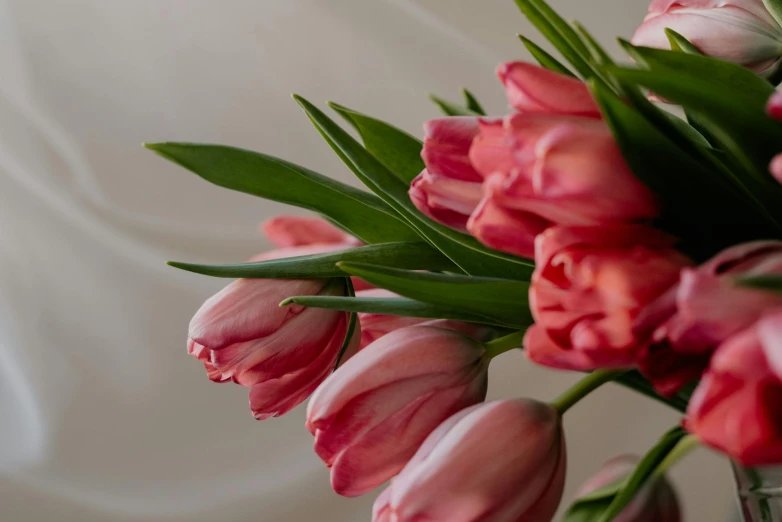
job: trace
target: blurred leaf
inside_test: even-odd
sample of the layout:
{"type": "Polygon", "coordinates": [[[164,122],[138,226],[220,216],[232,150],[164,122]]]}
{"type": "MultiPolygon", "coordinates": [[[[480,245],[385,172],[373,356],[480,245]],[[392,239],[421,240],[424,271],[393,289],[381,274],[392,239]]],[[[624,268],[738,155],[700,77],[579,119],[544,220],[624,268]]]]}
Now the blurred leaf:
{"type": "Polygon", "coordinates": [[[610,522],[631,502],[646,483],[654,474],[658,467],[677,445],[688,433],[682,428],[677,426],[666,433],[654,447],[644,456],[635,469],[626,479],[622,488],[616,495],[610,505],[605,511],[600,519],[600,522],[610,522]]]}
{"type": "Polygon", "coordinates": [[[480,116],[480,114],[467,107],[462,106],[458,104],[447,101],[431,93],[429,97],[431,101],[435,103],[446,116],[480,116]]]}
{"type": "Polygon", "coordinates": [[[519,329],[529,326],[518,320],[511,324],[499,322],[492,318],[473,314],[450,307],[431,304],[406,298],[384,298],[312,296],[295,296],[283,301],[282,305],[295,304],[308,307],[332,309],[352,312],[438,319],[447,319],[519,329]]]}
{"type": "Polygon", "coordinates": [[[533,42],[522,35],[518,35],[524,45],[541,66],[546,68],[554,72],[575,78],[575,74],[571,72],[568,68],[546,51],[533,42]]]}
{"type": "Polygon", "coordinates": [[[486,116],[486,113],[482,106],[475,96],[470,91],[463,87],[462,91],[463,99],[464,97],[466,107],[473,112],[482,116],[486,116]]]}
{"type": "Polygon", "coordinates": [[[328,104],[346,120],[357,129],[367,150],[371,153],[402,180],[409,183],[424,169],[424,163],[421,157],[423,145],[421,141],[409,134],[385,122],[363,114],[338,104],[332,102],[328,104]]]}
{"type": "Polygon", "coordinates": [[[347,261],[409,269],[444,270],[453,271],[458,269],[449,259],[426,243],[385,243],[365,246],[332,252],[264,261],[226,265],[210,265],[169,262],[169,265],[183,270],[209,276],[229,278],[320,278],[345,276],[345,274],[336,264],[341,261],[347,261]]]}
{"type": "Polygon", "coordinates": [[[626,160],[635,174],[659,196],[664,205],[659,226],[683,240],[685,251],[699,260],[708,258],[723,248],[741,241],[765,236],[774,229],[757,209],[735,193],[722,179],[687,155],[659,130],[634,109],[599,85],[593,85],[593,92],[606,120],[614,134],[626,160]]]}
{"type": "Polygon", "coordinates": [[[563,517],[563,522],[593,522],[601,517],[610,506],[614,499],[625,483],[625,479],[620,479],[586,495],[582,496],[575,500],[563,517]]]}
{"type": "Polygon", "coordinates": [[[144,146],[165,158],[193,172],[206,180],[219,186],[267,199],[297,206],[323,214],[367,243],[399,241],[420,241],[420,236],[405,222],[399,218],[391,207],[375,196],[286,161],[260,153],[224,146],[181,143],[157,143],[144,146]]]}
{"type": "Polygon", "coordinates": [[[776,293],[782,293],[782,276],[778,275],[765,275],[761,276],[741,277],[737,280],[739,285],[758,289],[772,291],[776,293]]]}
{"type": "Polygon", "coordinates": [[[672,50],[682,52],[689,54],[698,55],[702,54],[692,43],[683,36],[670,28],[666,28],[665,33],[671,46],[672,50]]]}
{"type": "MultiPolygon", "coordinates": [[[[339,351],[334,367],[335,372],[343,360],[344,355],[350,346],[353,336],[355,332],[358,321],[357,312],[350,312],[345,337],[339,351]]],[[[345,278],[347,298],[351,298],[355,297],[355,293],[352,282],[350,278],[345,278]]]]}
{"type": "Polygon", "coordinates": [[[599,65],[610,65],[615,64],[613,60],[586,28],[576,21],[573,25],[574,25],[576,32],[587,48],[593,60],[599,65]]]}
{"type": "Polygon", "coordinates": [[[763,0],[763,4],[777,22],[778,24],[782,25],[782,0],[763,0]]]}
{"type": "Polygon", "coordinates": [[[532,323],[528,302],[529,283],[499,279],[410,271],[364,264],[342,262],[338,264],[344,272],[361,278],[375,285],[412,299],[438,305],[457,308],[473,314],[494,318],[506,324],[519,320],[528,324],[532,323]]]}
{"type": "Polygon", "coordinates": [[[301,106],[321,134],[359,179],[411,224],[430,244],[442,252],[464,271],[471,275],[493,275],[500,274],[509,279],[529,280],[534,266],[527,261],[500,253],[484,246],[473,238],[432,221],[417,210],[408,195],[408,186],[319,109],[303,98],[295,96],[296,100],[301,106]]]}

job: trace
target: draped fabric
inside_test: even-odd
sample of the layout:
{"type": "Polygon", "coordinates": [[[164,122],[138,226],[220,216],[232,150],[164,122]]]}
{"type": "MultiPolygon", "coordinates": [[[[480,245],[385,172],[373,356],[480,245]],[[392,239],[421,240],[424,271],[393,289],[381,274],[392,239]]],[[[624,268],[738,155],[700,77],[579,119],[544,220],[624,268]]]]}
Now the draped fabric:
{"type": "MultiPolygon", "coordinates": [[[[421,121],[438,115],[425,96],[428,91],[456,99],[459,86],[471,87],[495,114],[506,107],[492,70],[499,61],[525,57],[514,33],[534,34],[508,0],[0,0],[0,487],[0,518],[3,522],[280,521],[368,521],[371,499],[347,500],[333,495],[298,408],[286,417],[257,423],[250,417],[244,388],[209,383],[199,363],[185,354],[185,334],[190,315],[225,282],[178,272],[164,265],[167,259],[213,262],[238,262],[265,248],[256,224],[285,207],[212,186],[140,148],[141,142],[169,140],[223,143],[269,152],[346,181],[351,178],[288,96],[295,91],[318,103],[330,99],[394,122],[418,135],[421,121]]],[[[616,451],[642,452],[677,417],[669,411],[614,388],[604,390],[573,412],[567,423],[571,457],[570,490],[616,451]]],[[[718,520],[729,502],[729,473],[719,460],[704,453],[693,457],[677,475],[692,498],[709,499],[688,505],[693,520],[718,520]]],[[[527,394],[545,399],[553,396],[575,377],[534,368],[518,353],[492,369],[491,396],[527,394]]],[[[584,22],[607,41],[618,32],[629,35],[646,8],[641,0],[560,1],[551,3],[584,22]]]]}

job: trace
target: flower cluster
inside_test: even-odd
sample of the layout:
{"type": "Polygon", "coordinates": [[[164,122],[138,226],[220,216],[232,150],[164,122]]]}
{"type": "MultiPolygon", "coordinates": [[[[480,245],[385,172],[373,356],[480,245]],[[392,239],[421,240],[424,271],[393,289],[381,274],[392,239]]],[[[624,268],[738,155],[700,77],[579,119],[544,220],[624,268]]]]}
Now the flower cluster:
{"type": "MultiPolygon", "coordinates": [[[[253,262],[291,261],[296,277],[280,278],[281,264],[257,278],[238,279],[204,303],[189,326],[188,352],[202,362],[211,380],[248,386],[251,409],[257,420],[282,415],[309,399],[305,428],[313,435],[315,452],[330,469],[332,489],[344,496],[361,496],[391,481],[374,505],[374,522],[453,521],[549,522],[555,516],[563,491],[567,461],[562,416],[575,402],[604,382],[634,373],[657,398],[687,404],[680,435],[707,444],[747,467],[782,463],[782,294],[756,282],[767,278],[782,286],[782,240],[748,233],[742,243],[693,241],[671,224],[673,201],[641,175],[606,108],[605,73],[591,87],[563,69],[513,61],[497,68],[512,112],[502,117],[483,117],[475,107],[424,124],[424,142],[340,107],[359,132],[373,129],[365,151],[318,110],[303,106],[337,153],[384,199],[345,188],[345,205],[361,205],[384,225],[345,219],[345,209],[321,208],[339,227],[319,218],[279,217],[264,224],[263,231],[279,249],[252,258],[253,262]],[[497,355],[522,346],[531,362],[590,375],[552,404],[523,398],[486,402],[489,363],[497,355]],[[372,150],[375,142],[386,135],[409,150],[385,155],[372,150]],[[415,146],[413,166],[406,176],[392,171],[415,146]],[[530,314],[525,319],[501,313],[520,301],[530,314]],[[376,261],[380,268],[351,271],[354,259],[376,261]],[[412,248],[425,258],[401,260],[398,252],[412,248]],[[492,272],[499,266],[523,272],[520,278],[492,272]],[[395,229],[392,241],[377,237],[382,225],[395,229]],[[470,301],[472,284],[476,302],[494,306],[495,316],[470,301]],[[317,275],[301,274],[301,265],[320,270],[317,275]],[[293,295],[313,305],[288,304],[293,295]],[[338,269],[322,270],[338,255],[338,269]]],[[[767,130],[776,132],[782,116],[782,97],[754,72],[772,78],[781,64],[782,28],[760,0],[655,0],[633,43],[668,48],[670,38],[687,51],[734,62],[730,74],[749,73],[748,89],[764,93],[756,109],[767,130]]],[[[764,150],[722,162],[737,147],[716,153],[723,135],[700,136],[694,124],[687,132],[699,137],[686,151],[723,173],[750,165],[752,178],[716,182],[715,197],[739,194],[735,205],[758,204],[762,219],[778,220],[760,189],[780,192],[782,153],[764,150]]],[[[599,491],[607,497],[616,484],[636,484],[635,498],[611,505],[613,521],[680,521],[677,497],[661,472],[626,481],[639,459],[622,457],[611,461],[580,490],[582,500],[599,491]]],[[[623,83],[614,102],[625,111],[634,98],[647,114],[658,109],[623,83]]],[[[669,131],[683,127],[657,112],[652,122],[669,131]]],[[[287,165],[285,175],[320,176],[287,165]]],[[[340,192],[316,176],[318,190],[340,192]]],[[[238,167],[266,160],[244,155],[238,167]]],[[[301,206],[317,208],[320,192],[301,206]]],[[[687,155],[686,171],[699,165],[687,155]]]]}

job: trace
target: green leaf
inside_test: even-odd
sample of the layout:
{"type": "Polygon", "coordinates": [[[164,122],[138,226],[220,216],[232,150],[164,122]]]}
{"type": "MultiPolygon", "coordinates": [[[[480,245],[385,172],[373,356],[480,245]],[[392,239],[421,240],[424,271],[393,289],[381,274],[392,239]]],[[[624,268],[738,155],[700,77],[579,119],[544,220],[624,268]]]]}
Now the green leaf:
{"type": "Polygon", "coordinates": [[[387,123],[330,101],[329,106],[338,113],[357,129],[364,143],[365,148],[400,178],[407,183],[411,182],[425,167],[421,155],[423,143],[419,140],[406,132],[387,123]]]}
{"type": "Polygon", "coordinates": [[[610,65],[615,64],[613,60],[586,28],[577,22],[573,24],[577,33],[587,48],[593,60],[599,65],[610,65]]]}
{"type": "Polygon", "coordinates": [[[563,517],[563,522],[592,522],[604,514],[626,482],[624,477],[586,495],[582,496],[575,500],[563,517]]]}
{"type": "Polygon", "coordinates": [[[765,275],[761,276],[739,277],[736,282],[742,286],[763,290],[771,291],[777,293],[782,293],[782,276],[778,275],[765,275]]]}
{"type": "Polygon", "coordinates": [[[426,243],[385,243],[311,255],[238,264],[222,265],[210,265],[169,262],[170,266],[191,272],[209,276],[228,278],[285,278],[292,279],[311,278],[344,277],[345,273],[337,265],[338,261],[355,262],[418,270],[451,271],[458,269],[449,259],[426,243]]]}
{"type": "Polygon", "coordinates": [[[600,518],[600,522],[611,522],[635,497],[649,479],[653,477],[658,467],[677,445],[687,434],[685,430],[677,426],[665,434],[660,440],[641,460],[634,471],[627,478],[621,490],[617,493],[609,507],[600,518]]]}
{"type": "MultiPolygon", "coordinates": [[[[341,363],[345,354],[350,347],[358,322],[358,317],[356,312],[350,312],[345,337],[338,353],[337,359],[336,359],[333,371],[336,371],[341,363]]],[[[352,282],[350,278],[345,278],[347,298],[355,298],[355,291],[352,282]]]]}
{"type": "Polygon", "coordinates": [[[530,53],[542,67],[544,67],[554,72],[575,78],[577,76],[549,53],[533,42],[522,35],[518,35],[524,45],[530,53]]]}
{"type": "Polygon", "coordinates": [[[778,24],[782,25],[782,0],[763,0],[763,4],[776,21],[778,24]]]}
{"type": "Polygon", "coordinates": [[[286,161],[263,154],[225,146],[169,142],[165,143],[145,144],[145,147],[191,171],[208,181],[222,187],[271,200],[298,206],[323,214],[367,243],[402,241],[420,241],[420,236],[405,222],[399,218],[391,207],[375,196],[286,161]]]}
{"type": "Polygon", "coordinates": [[[665,135],[634,109],[615,96],[607,88],[594,84],[593,92],[625,158],[635,174],[658,195],[664,204],[663,213],[658,225],[682,239],[685,251],[698,260],[707,259],[722,248],[750,239],[767,236],[775,230],[771,222],[721,178],[685,153],[665,135]]]}
{"type": "Polygon", "coordinates": [[[473,238],[432,221],[417,210],[408,195],[408,185],[402,181],[347,133],[316,107],[301,97],[295,96],[296,101],[300,104],[310,119],[321,134],[359,179],[405,219],[431,244],[449,258],[464,271],[471,275],[501,275],[509,279],[528,280],[534,267],[530,262],[500,253],[482,245],[473,238]]]}
{"type": "Polygon", "coordinates": [[[495,319],[505,324],[509,324],[518,321],[528,324],[532,324],[528,301],[529,284],[524,282],[489,278],[410,271],[364,264],[343,262],[338,264],[344,272],[361,278],[375,285],[389,290],[405,297],[432,304],[457,308],[473,314],[495,319]]]}
{"type": "Polygon", "coordinates": [[[665,33],[671,46],[672,50],[682,52],[689,54],[698,55],[702,54],[692,43],[683,36],[670,28],[666,28],[665,33]]]}
{"type": "Polygon", "coordinates": [[[406,298],[384,298],[312,296],[294,296],[282,302],[281,306],[292,304],[310,307],[332,309],[353,312],[436,319],[446,319],[498,326],[515,329],[520,329],[530,326],[519,321],[509,324],[496,321],[492,318],[472,314],[465,311],[450,307],[431,304],[406,298]]]}
{"type": "Polygon", "coordinates": [[[673,102],[681,105],[689,112],[698,116],[700,122],[719,143],[722,149],[734,156],[745,169],[747,179],[742,179],[748,190],[762,198],[767,209],[779,210],[782,199],[782,188],[771,176],[768,171],[769,162],[779,151],[779,145],[782,141],[782,125],[765,115],[765,105],[774,90],[770,84],[756,74],[737,65],[703,56],[634,46],[625,43],[625,47],[631,52],[638,62],[647,66],[651,70],[625,69],[611,69],[612,74],[628,82],[645,87],[673,102]]]}
{"type": "Polygon", "coordinates": [[[587,60],[589,54],[588,50],[573,29],[543,2],[539,2],[535,0],[515,0],[517,5],[522,12],[539,31],[550,41],[581,75],[587,78],[594,76],[594,70],[587,60]]]}
{"type": "Polygon", "coordinates": [[[467,107],[447,101],[433,94],[429,94],[430,100],[437,105],[446,116],[480,116],[480,114],[467,107]]]}
{"type": "Polygon", "coordinates": [[[485,110],[475,96],[468,89],[464,88],[462,90],[463,99],[464,97],[466,107],[473,112],[482,116],[485,116],[486,114],[485,110]]]}

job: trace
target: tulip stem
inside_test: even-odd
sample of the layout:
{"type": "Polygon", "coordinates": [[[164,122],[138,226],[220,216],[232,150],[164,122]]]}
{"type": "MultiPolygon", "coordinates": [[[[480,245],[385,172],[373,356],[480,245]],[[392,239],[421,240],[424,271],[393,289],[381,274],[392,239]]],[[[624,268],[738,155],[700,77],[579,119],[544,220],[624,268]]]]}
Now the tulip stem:
{"type": "Polygon", "coordinates": [[[508,335],[489,342],[485,344],[486,352],[486,356],[491,359],[506,352],[514,349],[521,348],[526,331],[518,331],[508,335]]]}
{"type": "Polygon", "coordinates": [[[600,370],[591,373],[582,379],[551,403],[554,408],[562,415],[568,410],[582,399],[601,386],[616,379],[627,372],[627,370],[600,370]]]}
{"type": "Polygon", "coordinates": [[[687,455],[693,450],[699,446],[700,442],[694,435],[690,434],[682,438],[658,466],[655,471],[655,475],[662,475],[668,471],[671,467],[687,455]]]}

